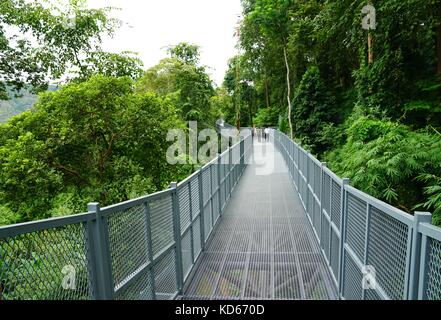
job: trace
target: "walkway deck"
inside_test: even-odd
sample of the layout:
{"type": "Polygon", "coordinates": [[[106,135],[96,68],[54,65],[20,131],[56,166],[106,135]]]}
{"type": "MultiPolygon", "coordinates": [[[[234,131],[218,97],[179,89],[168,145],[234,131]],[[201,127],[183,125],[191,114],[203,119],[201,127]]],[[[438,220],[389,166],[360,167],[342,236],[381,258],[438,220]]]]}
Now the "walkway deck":
{"type": "Polygon", "coordinates": [[[256,159],[262,158],[263,150],[274,155],[274,171],[268,175],[261,175],[258,166],[252,164],[247,167],[233,194],[227,207],[204,252],[182,299],[336,299],[336,290],[329,271],[305,212],[290,180],[287,168],[281,155],[270,142],[266,144],[255,142],[253,155],[256,159]]]}

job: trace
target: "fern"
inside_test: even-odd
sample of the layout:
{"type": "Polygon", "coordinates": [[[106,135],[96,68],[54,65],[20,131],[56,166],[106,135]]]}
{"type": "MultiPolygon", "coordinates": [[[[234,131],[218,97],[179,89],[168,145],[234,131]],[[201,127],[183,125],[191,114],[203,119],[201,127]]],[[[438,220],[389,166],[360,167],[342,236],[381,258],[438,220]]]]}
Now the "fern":
{"type": "Polygon", "coordinates": [[[386,120],[375,120],[370,117],[362,116],[353,123],[346,132],[348,137],[347,143],[340,148],[326,155],[326,160],[336,173],[351,179],[351,184],[360,189],[393,205],[405,208],[410,212],[413,208],[422,207],[434,213],[434,223],[441,223],[441,171],[441,140],[438,135],[428,130],[412,131],[409,127],[386,120]]]}

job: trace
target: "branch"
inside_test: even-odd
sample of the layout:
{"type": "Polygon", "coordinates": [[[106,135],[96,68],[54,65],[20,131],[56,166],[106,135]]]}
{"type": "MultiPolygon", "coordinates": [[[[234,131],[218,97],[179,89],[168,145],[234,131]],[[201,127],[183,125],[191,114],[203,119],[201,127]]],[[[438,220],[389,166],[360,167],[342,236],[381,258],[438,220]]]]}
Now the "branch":
{"type": "Polygon", "coordinates": [[[76,171],[61,164],[57,163],[53,163],[53,166],[58,169],[65,171],[70,174],[76,177],[82,181],[86,183],[88,183],[86,179],[81,176],[81,174],[80,174],[76,171]]]}

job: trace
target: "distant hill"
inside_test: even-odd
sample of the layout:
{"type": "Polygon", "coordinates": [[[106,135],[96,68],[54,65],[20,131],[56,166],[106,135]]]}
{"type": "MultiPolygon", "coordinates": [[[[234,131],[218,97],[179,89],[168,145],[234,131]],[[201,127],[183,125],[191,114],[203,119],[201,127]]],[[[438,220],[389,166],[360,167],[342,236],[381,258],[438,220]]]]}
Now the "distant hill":
{"type": "MultiPolygon", "coordinates": [[[[8,100],[0,100],[0,122],[6,122],[10,118],[27,110],[31,108],[38,99],[37,95],[33,94],[26,90],[22,90],[18,96],[12,90],[8,90],[9,95],[10,99],[8,100]]],[[[55,86],[50,86],[48,91],[55,91],[57,87],[55,86]]]]}

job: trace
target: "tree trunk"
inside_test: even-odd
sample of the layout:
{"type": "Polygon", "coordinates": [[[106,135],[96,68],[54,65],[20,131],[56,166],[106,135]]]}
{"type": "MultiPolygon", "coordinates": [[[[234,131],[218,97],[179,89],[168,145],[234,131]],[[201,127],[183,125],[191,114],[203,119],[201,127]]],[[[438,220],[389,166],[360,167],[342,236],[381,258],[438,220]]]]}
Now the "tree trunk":
{"type": "Polygon", "coordinates": [[[236,89],[237,93],[236,108],[236,126],[237,130],[240,130],[240,126],[241,108],[241,94],[240,75],[240,59],[239,57],[236,67],[236,89]]]}
{"type": "Polygon", "coordinates": [[[290,136],[292,140],[293,137],[293,128],[291,116],[292,114],[291,95],[290,75],[290,71],[287,54],[286,47],[285,45],[283,49],[284,53],[284,57],[286,68],[287,91],[288,111],[288,119],[290,131],[290,136]]]}
{"type": "Polygon", "coordinates": [[[269,92],[268,81],[267,74],[265,71],[265,95],[266,105],[268,109],[270,107],[269,98],[269,92]]]}
{"type": "Polygon", "coordinates": [[[369,31],[368,36],[368,62],[369,64],[373,64],[374,60],[374,41],[372,32],[369,31]]]}

